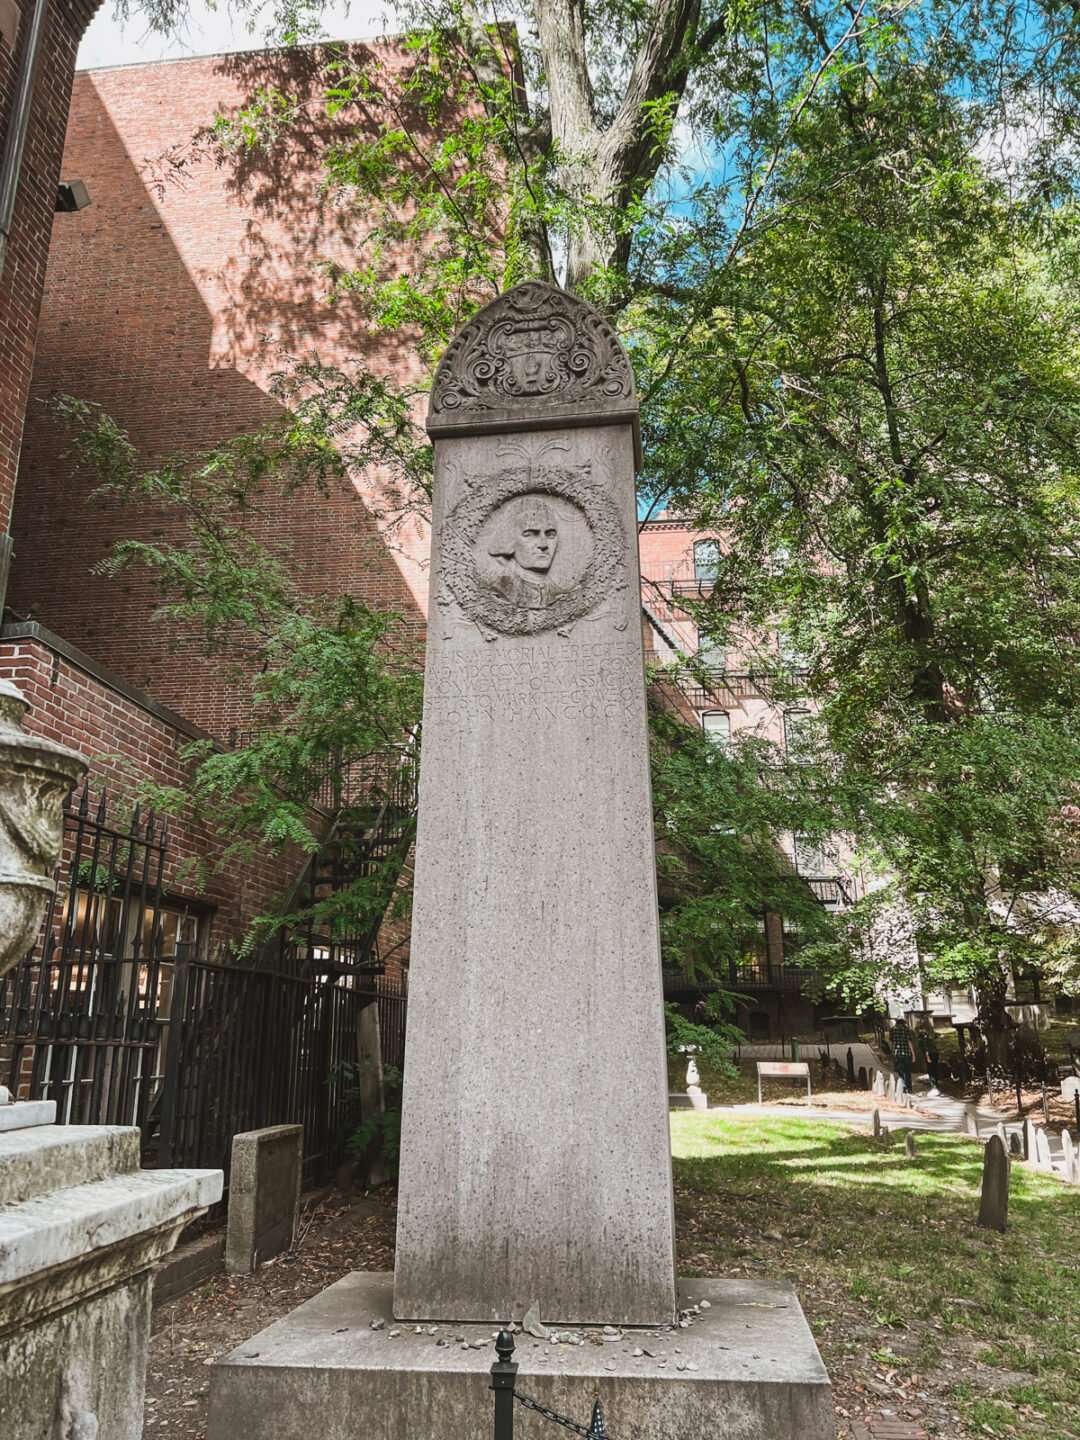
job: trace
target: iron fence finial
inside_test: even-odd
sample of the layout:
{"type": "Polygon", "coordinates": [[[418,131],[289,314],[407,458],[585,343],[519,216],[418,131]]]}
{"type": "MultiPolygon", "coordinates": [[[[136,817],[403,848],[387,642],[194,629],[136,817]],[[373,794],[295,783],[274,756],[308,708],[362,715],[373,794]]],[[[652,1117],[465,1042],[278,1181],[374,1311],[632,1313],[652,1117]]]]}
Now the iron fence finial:
{"type": "Polygon", "coordinates": [[[505,1328],[500,1330],[495,1342],[496,1350],[499,1362],[506,1363],[511,1362],[515,1348],[515,1343],[511,1332],[505,1328]]]}
{"type": "Polygon", "coordinates": [[[607,1440],[607,1434],[601,1402],[598,1396],[594,1402],[588,1433],[587,1440],[607,1440]]]}

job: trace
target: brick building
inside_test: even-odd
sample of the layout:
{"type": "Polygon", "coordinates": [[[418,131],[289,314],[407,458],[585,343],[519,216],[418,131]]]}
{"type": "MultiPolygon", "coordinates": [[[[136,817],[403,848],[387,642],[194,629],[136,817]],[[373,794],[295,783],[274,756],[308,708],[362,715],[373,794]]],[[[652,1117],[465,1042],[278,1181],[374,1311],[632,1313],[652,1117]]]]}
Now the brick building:
{"type": "MultiPolygon", "coordinates": [[[[282,417],[273,379],[293,358],[346,368],[360,358],[374,371],[405,383],[418,379],[398,338],[372,334],[354,302],[326,303],[326,266],[351,264],[361,218],[322,192],[319,152],[354,115],[331,122],[324,106],[327,54],[315,47],[81,72],[75,78],[63,166],[88,189],[91,205],[57,222],[45,280],[32,381],[27,350],[26,419],[11,521],[13,551],[0,649],[0,674],[18,682],[34,706],[27,727],[82,750],[91,759],[88,812],[70,817],[68,859],[82,869],[53,918],[54,950],[10,983],[0,1014],[0,1058],[24,1089],[55,1094],[71,1119],[134,1119],[159,1136],[162,1115],[144,1113],[146,1096],[164,1081],[169,1026],[195,1069],[231,1094],[252,1124],[253,1075],[227,1064],[227,1052],[266,1040],[239,1033],[241,966],[224,975],[224,949],[296,885],[318,894],[333,884],[334,854],[235,857],[222,867],[220,841],[194,820],[172,826],[164,848],[128,835],[128,801],[136,778],[174,785],[183,776],[182,747],[199,737],[227,746],[251,722],[247,690],[234,682],[235,654],[208,660],[200,637],[149,620],[159,597],[145,572],[109,579],[97,568],[118,538],[177,535],[175,517],[104,500],[66,452],[70,443],[46,405],[58,393],[97,403],[127,430],[141,459],[198,452],[282,417]],[[283,152],[222,166],[194,137],[219,114],[234,110],[260,85],[275,85],[295,98],[303,119],[300,133],[283,152]],[[156,870],[152,897],[115,875],[96,889],[79,877],[111,843],[121,866],[135,860],[156,870]],[[106,1022],[92,989],[126,965],[120,1000],[136,1017],[106,1022]],[[73,1032],[65,1046],[34,1044],[49,1027],[73,1032]],[[180,1005],[204,1016],[201,1027],[177,1025],[180,1005]],[[146,976],[150,929],[159,932],[152,982],[146,976]],[[81,969],[60,957],[65,947],[93,957],[81,969]],[[178,1000],[180,960],[194,966],[178,1000]],[[95,830],[103,786],[111,797],[95,830]]],[[[401,615],[409,636],[423,644],[427,540],[423,518],[399,507],[384,475],[372,470],[320,493],[267,496],[252,524],[258,538],[290,552],[289,570],[314,593],[347,596],[401,615]]],[[[314,1024],[296,1068],[325,1076],[348,1068],[353,980],[342,974],[363,948],[358,938],[349,953],[314,935],[285,982],[258,1000],[293,1035],[314,1024]]],[[[195,1154],[184,1126],[203,1105],[192,1092],[169,1119],[162,1149],[176,1163],[195,1154]]],[[[384,811],[372,818],[372,847],[395,845],[403,832],[384,811]]],[[[307,1118],[328,1157],[324,1094],[307,1118]]],[[[372,47],[383,66],[407,63],[392,43],[372,47]]],[[[279,1103],[277,1119],[302,1115],[310,1097],[279,1103]]],[[[401,935],[387,932],[381,950],[399,952],[401,935]]],[[[333,834],[330,802],[315,820],[333,834]]],[[[386,257],[391,268],[416,261],[405,254],[386,257]]],[[[379,967],[365,950],[364,974],[379,967]]],[[[259,988],[249,959],[249,990],[259,988]]]]}
{"type": "MultiPolygon", "coordinates": [[[[722,538],[699,531],[676,513],[665,510],[643,522],[639,536],[646,659],[670,667],[693,657],[697,674],[680,679],[677,693],[684,718],[698,725],[719,745],[748,732],[769,741],[785,756],[797,753],[799,728],[810,711],[808,703],[773,699],[767,655],[720,652],[699,636],[693,605],[709,598],[722,538]]],[[[760,948],[729,980],[750,1002],[740,1007],[740,1025],[754,1038],[771,1038],[814,1026],[816,1009],[803,992],[810,976],[798,965],[798,937],[786,930],[783,916],[772,912],[762,915],[760,948]]],[[[842,843],[824,847],[792,832],[777,836],[783,863],[800,875],[821,904],[832,910],[851,903],[859,892],[859,878],[842,843]]],[[[779,640],[767,636],[779,664],[779,640]]]]}
{"type": "Polygon", "coordinates": [[[63,4],[46,4],[44,0],[1,0],[0,17],[0,307],[0,591],[6,574],[10,546],[7,537],[12,508],[53,220],[59,203],[58,188],[76,53],[83,34],[98,7],[99,0],[68,0],[63,4]]]}

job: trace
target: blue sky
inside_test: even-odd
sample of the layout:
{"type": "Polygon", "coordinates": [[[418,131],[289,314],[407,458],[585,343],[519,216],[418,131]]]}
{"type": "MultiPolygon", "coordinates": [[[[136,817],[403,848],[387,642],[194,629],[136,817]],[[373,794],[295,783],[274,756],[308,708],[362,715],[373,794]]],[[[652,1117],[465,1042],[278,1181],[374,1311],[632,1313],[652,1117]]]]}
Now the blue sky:
{"type": "MultiPolygon", "coordinates": [[[[211,7],[202,0],[191,0],[191,21],[184,35],[177,38],[165,38],[150,31],[144,19],[137,15],[124,24],[114,17],[113,0],[106,1],[86,33],[78,55],[78,66],[83,69],[156,61],[259,48],[262,42],[259,30],[252,34],[247,16],[231,16],[224,5],[211,7]]],[[[327,36],[337,39],[369,38],[384,32],[385,0],[336,0],[325,10],[324,25],[327,36]]]]}

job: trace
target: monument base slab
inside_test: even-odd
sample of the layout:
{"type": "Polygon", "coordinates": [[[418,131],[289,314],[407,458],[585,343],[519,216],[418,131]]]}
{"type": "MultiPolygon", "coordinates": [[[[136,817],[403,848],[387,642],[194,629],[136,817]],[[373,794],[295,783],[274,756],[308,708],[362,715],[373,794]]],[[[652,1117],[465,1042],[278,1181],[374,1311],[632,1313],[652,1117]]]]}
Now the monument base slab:
{"type": "MultiPolygon", "coordinates": [[[[688,1329],[627,1328],[620,1337],[604,1337],[594,1328],[576,1328],[585,1344],[554,1343],[516,1335],[516,1389],[586,1425],[598,1394],[613,1438],[645,1436],[657,1440],[833,1440],[835,1425],[828,1377],[794,1291],[788,1285],[739,1280],[689,1280],[680,1283],[680,1306],[708,1302],[688,1329]]],[[[495,1355],[492,1325],[441,1323],[435,1332],[393,1320],[393,1276],[354,1272],[238,1348],[212,1369],[208,1440],[307,1440],[315,1415],[322,1440],[404,1440],[437,1435],[443,1440],[474,1440],[490,1432],[492,1413],[489,1370],[495,1355]]],[[[539,1414],[515,1407],[515,1440],[555,1440],[561,1432],[539,1414]]]]}

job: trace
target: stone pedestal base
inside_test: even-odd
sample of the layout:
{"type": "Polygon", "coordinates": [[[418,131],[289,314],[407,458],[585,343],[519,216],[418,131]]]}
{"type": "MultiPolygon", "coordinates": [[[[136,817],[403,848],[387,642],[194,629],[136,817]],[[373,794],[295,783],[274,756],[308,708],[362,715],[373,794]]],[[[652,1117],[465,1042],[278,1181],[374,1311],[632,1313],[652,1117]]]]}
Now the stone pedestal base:
{"type": "Polygon", "coordinates": [[[669,1092],[669,1109],[685,1109],[708,1110],[708,1095],[698,1088],[694,1089],[689,1089],[685,1092],[669,1092]]]}
{"type": "MultiPolygon", "coordinates": [[[[833,1440],[835,1425],[828,1378],[794,1292],[789,1286],[737,1280],[693,1280],[680,1283],[680,1305],[709,1301],[689,1330],[632,1329],[605,1341],[598,1330],[577,1328],[584,1345],[554,1344],[516,1335],[517,1389],[587,1425],[594,1397],[600,1395],[609,1432],[616,1437],[648,1436],[650,1440],[833,1440]]],[[[235,1350],[212,1369],[208,1440],[307,1440],[315,1423],[323,1440],[414,1440],[418,1436],[452,1440],[477,1440],[491,1433],[492,1411],[489,1372],[495,1358],[493,1325],[439,1324],[436,1335],[393,1320],[393,1276],[356,1273],[342,1280],[235,1350]]],[[[556,1440],[563,1433],[540,1415],[515,1406],[515,1440],[556,1440]]]]}
{"type": "Polygon", "coordinates": [[[173,1246],[182,1228],[222,1196],[221,1171],[140,1171],[138,1129],[117,1126],[58,1126],[50,1123],[56,1109],[51,1102],[0,1106],[0,1431],[6,1440],[51,1440],[97,1436],[101,1440],[138,1440],[142,1433],[145,1366],[153,1267],[173,1246]]]}

